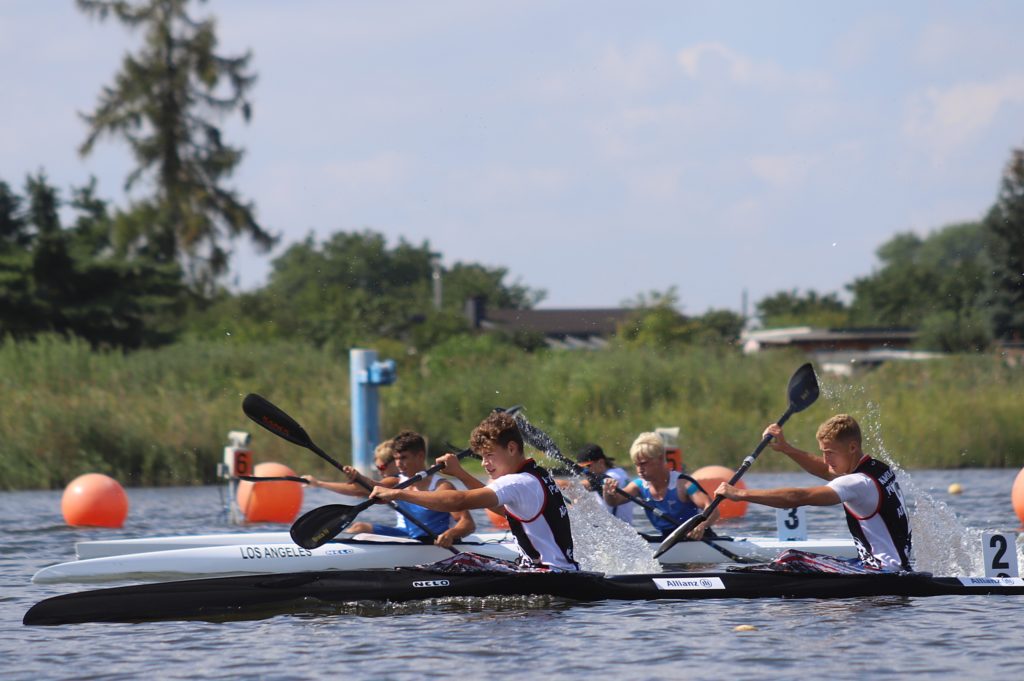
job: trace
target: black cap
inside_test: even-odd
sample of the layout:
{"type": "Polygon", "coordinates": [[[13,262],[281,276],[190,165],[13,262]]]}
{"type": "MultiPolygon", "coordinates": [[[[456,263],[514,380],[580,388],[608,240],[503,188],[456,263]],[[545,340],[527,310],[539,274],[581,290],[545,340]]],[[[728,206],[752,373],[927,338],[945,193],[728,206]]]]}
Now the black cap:
{"type": "Polygon", "coordinates": [[[587,464],[604,459],[610,466],[613,462],[612,459],[606,456],[602,448],[598,444],[588,443],[581,448],[577,453],[576,458],[577,463],[582,464],[587,464]]]}

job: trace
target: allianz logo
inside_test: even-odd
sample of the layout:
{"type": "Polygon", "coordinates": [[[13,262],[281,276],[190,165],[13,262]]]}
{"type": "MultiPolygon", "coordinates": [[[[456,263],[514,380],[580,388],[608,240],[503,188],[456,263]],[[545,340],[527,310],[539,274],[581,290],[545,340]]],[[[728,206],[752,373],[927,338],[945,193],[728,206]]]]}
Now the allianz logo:
{"type": "Polygon", "coordinates": [[[441,587],[449,586],[450,584],[449,580],[422,580],[412,582],[412,586],[418,588],[441,587]]]}

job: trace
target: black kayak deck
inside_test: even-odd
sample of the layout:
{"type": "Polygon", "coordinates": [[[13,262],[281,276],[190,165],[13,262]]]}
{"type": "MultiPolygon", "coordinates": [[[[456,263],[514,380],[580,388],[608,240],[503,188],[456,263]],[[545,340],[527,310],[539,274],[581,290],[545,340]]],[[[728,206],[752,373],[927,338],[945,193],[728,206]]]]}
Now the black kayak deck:
{"type": "Polygon", "coordinates": [[[382,570],[328,571],[186,580],[91,590],[48,598],[34,605],[24,616],[25,625],[53,625],[92,622],[129,622],[159,620],[206,619],[252,615],[271,609],[367,601],[398,602],[451,597],[548,596],[580,601],[617,600],[767,598],[853,598],[879,596],[1024,595],[1024,580],[1017,578],[934,577],[927,573],[885,573],[862,575],[793,573],[758,571],[673,572],[606,576],[600,573],[511,573],[489,572],[444,574],[413,568],[382,570]]]}

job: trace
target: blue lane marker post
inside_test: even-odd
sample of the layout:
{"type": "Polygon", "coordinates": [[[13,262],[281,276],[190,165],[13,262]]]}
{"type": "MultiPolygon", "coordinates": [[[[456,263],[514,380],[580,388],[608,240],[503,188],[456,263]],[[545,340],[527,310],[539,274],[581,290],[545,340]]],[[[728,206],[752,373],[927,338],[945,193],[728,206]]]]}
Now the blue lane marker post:
{"type": "Polygon", "coordinates": [[[379,417],[379,387],[393,384],[397,378],[394,360],[378,361],[376,350],[354,348],[350,350],[350,392],[351,414],[351,437],[353,466],[365,474],[372,473],[373,451],[380,440],[379,417]]]}

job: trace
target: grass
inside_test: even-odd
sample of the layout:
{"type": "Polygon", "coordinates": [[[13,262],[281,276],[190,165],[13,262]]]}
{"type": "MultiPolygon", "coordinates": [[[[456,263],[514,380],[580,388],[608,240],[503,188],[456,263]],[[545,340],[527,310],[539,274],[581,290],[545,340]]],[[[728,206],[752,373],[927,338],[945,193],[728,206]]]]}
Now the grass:
{"type": "MultiPolygon", "coordinates": [[[[247,392],[261,393],[297,419],[322,448],[339,460],[349,461],[348,354],[294,343],[253,344],[232,340],[187,343],[129,354],[94,351],[80,341],[47,337],[34,342],[0,343],[0,387],[5,403],[0,415],[0,479],[6,489],[59,488],[81,473],[102,471],[129,485],[199,484],[212,481],[228,430],[252,431],[256,461],[280,461],[299,471],[333,475],[318,458],[261,430],[241,413],[240,402],[247,392]]],[[[523,352],[484,338],[451,340],[428,354],[399,357],[398,383],[381,390],[381,431],[389,434],[406,427],[424,432],[438,452],[446,440],[462,446],[471,430],[492,407],[523,403],[532,422],[550,432],[568,455],[585,442],[598,442],[621,463],[628,463],[627,448],[637,433],[659,426],[681,426],[680,440],[689,469],[713,463],[735,468],[759,440],[762,428],[785,411],[787,379],[804,358],[787,352],[743,356],[730,349],[690,347],[669,352],[622,348],[598,352],[523,352]]],[[[835,412],[846,411],[861,420],[868,452],[886,451],[906,468],[1017,467],[1024,465],[1024,425],[1017,403],[1024,387],[1024,369],[1009,367],[993,356],[959,356],[918,363],[891,363],[848,380],[822,375],[822,399],[787,424],[787,437],[796,445],[814,452],[816,425],[835,412]]],[[[793,465],[770,451],[757,461],[759,470],[786,470],[793,465]]]]}

